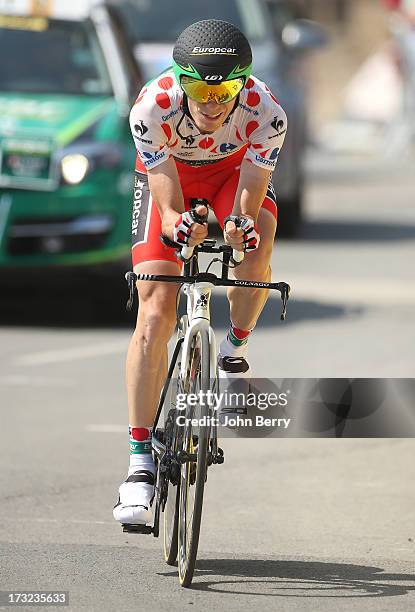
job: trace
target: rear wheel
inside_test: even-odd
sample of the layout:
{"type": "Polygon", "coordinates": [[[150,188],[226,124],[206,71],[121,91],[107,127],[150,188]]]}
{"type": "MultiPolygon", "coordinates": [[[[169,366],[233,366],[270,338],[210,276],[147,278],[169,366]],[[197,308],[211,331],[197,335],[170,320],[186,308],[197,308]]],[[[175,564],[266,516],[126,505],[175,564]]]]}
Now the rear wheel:
{"type": "MultiPolygon", "coordinates": [[[[165,441],[171,454],[172,461],[168,478],[168,484],[167,497],[164,509],[163,520],[164,528],[163,533],[164,557],[167,564],[172,565],[176,564],[178,548],[178,525],[180,492],[180,468],[178,463],[174,459],[182,444],[182,432],[183,428],[178,426],[177,421],[178,412],[176,406],[176,399],[177,393],[181,391],[181,382],[179,377],[182,349],[181,347],[177,360],[176,365],[165,402],[165,405],[169,407],[169,411],[165,423],[165,441]]],[[[179,336],[183,337],[187,327],[187,317],[185,316],[180,320],[179,329],[179,336]]]]}
{"type": "Polygon", "coordinates": [[[168,565],[176,565],[178,546],[178,522],[180,491],[179,483],[175,486],[169,481],[168,488],[168,495],[164,512],[164,556],[165,560],[168,565]]]}

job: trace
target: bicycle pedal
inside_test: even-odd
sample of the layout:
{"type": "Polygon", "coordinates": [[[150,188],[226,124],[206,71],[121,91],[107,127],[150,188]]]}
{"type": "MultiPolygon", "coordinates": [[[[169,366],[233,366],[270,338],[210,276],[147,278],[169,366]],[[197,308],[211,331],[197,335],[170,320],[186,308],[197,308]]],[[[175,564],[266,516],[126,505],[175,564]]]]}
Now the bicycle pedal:
{"type": "Polygon", "coordinates": [[[153,530],[152,526],[136,524],[122,524],[123,532],[129,533],[146,534],[151,534],[153,530]]]}

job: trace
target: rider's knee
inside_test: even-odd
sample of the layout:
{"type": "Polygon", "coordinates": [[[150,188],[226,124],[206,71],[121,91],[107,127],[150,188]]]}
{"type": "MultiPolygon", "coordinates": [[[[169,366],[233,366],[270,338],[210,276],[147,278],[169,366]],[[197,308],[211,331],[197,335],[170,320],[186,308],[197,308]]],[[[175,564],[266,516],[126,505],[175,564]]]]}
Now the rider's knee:
{"type": "Polygon", "coordinates": [[[136,329],[136,333],[138,332],[142,340],[146,343],[155,340],[162,342],[167,342],[173,332],[176,321],[176,300],[177,292],[172,290],[168,291],[162,288],[158,291],[154,290],[149,298],[140,300],[136,329]]]}
{"type": "Polygon", "coordinates": [[[264,245],[262,249],[258,249],[246,254],[243,264],[238,268],[235,269],[235,276],[239,278],[243,278],[255,280],[256,279],[261,279],[269,274],[270,266],[270,262],[272,254],[272,246],[264,245]]]}

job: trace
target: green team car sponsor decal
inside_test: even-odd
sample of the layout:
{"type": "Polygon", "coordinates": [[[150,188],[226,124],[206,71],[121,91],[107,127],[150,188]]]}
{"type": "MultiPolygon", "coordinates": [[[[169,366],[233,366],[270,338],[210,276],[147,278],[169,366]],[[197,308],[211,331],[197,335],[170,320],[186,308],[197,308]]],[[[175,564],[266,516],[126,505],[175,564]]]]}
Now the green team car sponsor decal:
{"type": "Polygon", "coordinates": [[[50,96],[46,99],[27,96],[0,95],[0,149],[1,153],[0,178],[0,186],[5,187],[50,189],[54,187],[59,179],[57,169],[52,163],[52,159],[58,150],[74,141],[98,121],[114,109],[114,101],[110,99],[86,99],[50,96]]]}

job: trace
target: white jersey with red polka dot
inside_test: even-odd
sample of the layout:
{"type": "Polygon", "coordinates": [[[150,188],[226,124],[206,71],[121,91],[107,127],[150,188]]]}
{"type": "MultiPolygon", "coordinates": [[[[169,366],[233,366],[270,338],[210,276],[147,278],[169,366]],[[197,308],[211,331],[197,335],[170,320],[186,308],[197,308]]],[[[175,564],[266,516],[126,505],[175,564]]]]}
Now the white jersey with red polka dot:
{"type": "Polygon", "coordinates": [[[222,126],[212,134],[201,134],[195,124],[188,115],[184,115],[182,106],[183,93],[175,78],[173,71],[169,70],[152,81],[142,89],[130,113],[130,123],[139,158],[147,170],[154,168],[172,156],[179,161],[194,165],[201,165],[221,160],[235,153],[242,148],[247,147],[245,158],[258,166],[273,171],[284,140],[287,127],[287,118],[283,109],[266,84],[251,75],[239,96],[238,105],[222,126]]]}

